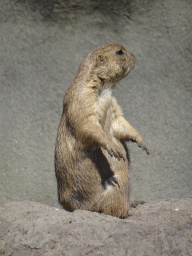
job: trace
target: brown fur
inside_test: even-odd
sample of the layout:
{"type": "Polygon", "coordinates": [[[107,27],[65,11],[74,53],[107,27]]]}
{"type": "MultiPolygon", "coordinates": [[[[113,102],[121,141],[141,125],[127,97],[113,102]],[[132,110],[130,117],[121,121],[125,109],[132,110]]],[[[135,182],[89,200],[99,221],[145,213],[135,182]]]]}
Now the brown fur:
{"type": "Polygon", "coordinates": [[[128,216],[130,204],[129,197],[129,156],[125,141],[132,140],[148,152],[147,148],[143,140],[139,134],[124,118],[121,110],[115,98],[111,96],[111,92],[110,87],[123,78],[134,68],[135,58],[120,45],[101,45],[88,53],[81,64],[74,80],[68,89],[64,97],[62,118],[59,125],[55,151],[55,167],[58,189],[58,197],[61,204],[66,210],[73,211],[76,209],[82,209],[89,210],[124,218],[128,216]]]}

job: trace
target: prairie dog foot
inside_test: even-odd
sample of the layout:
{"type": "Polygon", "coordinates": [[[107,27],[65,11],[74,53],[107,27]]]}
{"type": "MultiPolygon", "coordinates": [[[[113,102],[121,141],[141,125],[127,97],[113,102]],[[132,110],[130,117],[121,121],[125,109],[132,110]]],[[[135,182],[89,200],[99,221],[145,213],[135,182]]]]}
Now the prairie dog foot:
{"type": "Polygon", "coordinates": [[[131,201],[131,207],[134,208],[136,208],[140,203],[141,205],[145,204],[145,201],[138,201],[135,200],[131,201]]]}

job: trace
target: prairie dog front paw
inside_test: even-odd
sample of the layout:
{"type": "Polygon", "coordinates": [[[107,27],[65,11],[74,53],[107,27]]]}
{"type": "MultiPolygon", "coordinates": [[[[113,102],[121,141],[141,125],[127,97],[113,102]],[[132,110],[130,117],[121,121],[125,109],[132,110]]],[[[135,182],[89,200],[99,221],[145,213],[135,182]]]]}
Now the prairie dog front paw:
{"type": "Polygon", "coordinates": [[[137,137],[132,137],[130,140],[137,143],[138,146],[142,148],[142,149],[146,151],[147,154],[149,154],[149,150],[146,145],[141,136],[139,135],[135,136],[137,137]]]}
{"type": "Polygon", "coordinates": [[[119,161],[121,157],[125,162],[126,157],[121,147],[111,140],[111,142],[106,145],[106,148],[105,148],[110,156],[114,156],[114,157],[118,158],[119,161]]]}

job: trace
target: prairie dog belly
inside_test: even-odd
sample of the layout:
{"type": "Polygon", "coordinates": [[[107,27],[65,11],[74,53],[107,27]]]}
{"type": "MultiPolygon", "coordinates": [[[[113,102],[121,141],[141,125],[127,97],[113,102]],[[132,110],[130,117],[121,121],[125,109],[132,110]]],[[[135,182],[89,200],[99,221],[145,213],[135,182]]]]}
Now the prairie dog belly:
{"type": "Polygon", "coordinates": [[[112,111],[110,111],[112,103],[112,93],[110,89],[104,89],[100,94],[97,101],[96,102],[96,113],[98,117],[99,122],[103,130],[105,130],[108,134],[109,132],[109,130],[108,129],[108,133],[106,130],[106,124],[108,128],[109,128],[110,124],[110,123],[106,121],[109,121],[111,113],[110,112],[112,111]]]}

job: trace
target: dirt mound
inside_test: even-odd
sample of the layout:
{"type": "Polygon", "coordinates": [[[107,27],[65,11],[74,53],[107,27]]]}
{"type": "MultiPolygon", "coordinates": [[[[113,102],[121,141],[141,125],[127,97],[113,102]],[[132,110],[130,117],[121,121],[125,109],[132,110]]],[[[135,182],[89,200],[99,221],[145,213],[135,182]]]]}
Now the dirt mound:
{"type": "Polygon", "coordinates": [[[122,256],[162,255],[166,256],[173,255],[183,256],[192,255],[192,198],[184,199],[171,199],[156,201],[139,206],[131,210],[131,216],[127,219],[122,219],[97,213],[79,210],[71,213],[59,208],[52,207],[31,201],[12,202],[0,206],[0,241],[1,255],[10,255],[14,256],[31,255],[54,255],[58,256],[65,255],[117,255],[122,256]]]}

